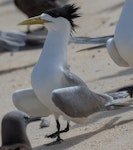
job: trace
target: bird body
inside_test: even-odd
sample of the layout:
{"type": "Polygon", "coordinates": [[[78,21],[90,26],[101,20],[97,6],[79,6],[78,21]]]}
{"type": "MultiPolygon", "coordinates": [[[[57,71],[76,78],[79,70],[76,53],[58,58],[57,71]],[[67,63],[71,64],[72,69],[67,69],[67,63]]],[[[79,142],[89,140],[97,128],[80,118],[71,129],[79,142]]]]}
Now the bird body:
{"type": "Polygon", "coordinates": [[[66,87],[67,85],[64,75],[63,71],[65,68],[67,64],[66,65],[67,57],[67,52],[66,54],[67,49],[66,49],[70,34],[70,27],[69,22],[65,21],[66,24],[68,24],[68,28],[60,30],[54,31],[49,31],[40,57],[38,61],[33,70],[31,79],[32,83],[32,86],[37,96],[43,104],[47,106],[51,111],[55,110],[55,108],[57,109],[51,100],[51,95],[53,90],[56,89],[66,87]],[[52,45],[51,43],[52,40],[52,45]],[[52,57],[52,61],[51,59],[52,57]]]}
{"type": "Polygon", "coordinates": [[[54,8],[59,7],[59,2],[56,0],[14,0],[14,2],[17,7],[18,8],[29,17],[31,17],[36,16],[41,14],[45,11],[49,9],[50,9],[54,8]]]}

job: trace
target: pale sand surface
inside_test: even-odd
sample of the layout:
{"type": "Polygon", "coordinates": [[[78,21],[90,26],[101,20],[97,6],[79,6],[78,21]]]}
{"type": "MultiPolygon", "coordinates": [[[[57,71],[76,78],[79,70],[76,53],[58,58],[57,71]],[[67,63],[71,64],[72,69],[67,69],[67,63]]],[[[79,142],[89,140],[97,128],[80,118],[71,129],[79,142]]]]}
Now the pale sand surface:
{"type": "MultiPolygon", "coordinates": [[[[45,135],[54,132],[56,129],[54,120],[52,116],[50,118],[51,123],[49,128],[39,129],[39,122],[29,125],[27,131],[32,145],[35,149],[48,150],[62,150],[66,149],[73,150],[118,150],[133,150],[133,113],[132,108],[125,108],[116,111],[104,112],[98,115],[91,119],[89,124],[71,126],[71,130],[61,136],[65,140],[62,144],[54,146],[46,147],[41,145],[54,141],[53,140],[45,138],[45,135]]],[[[86,82],[90,89],[99,92],[105,92],[110,91],[116,88],[133,83],[133,69],[120,67],[115,64],[110,58],[106,50],[106,49],[95,50],[93,51],[88,51],[80,53],[76,53],[76,51],[82,48],[86,48],[88,45],[78,45],[72,44],[68,46],[68,62],[71,66],[71,70],[82,78],[86,82]]],[[[12,57],[9,53],[4,53],[0,54],[0,121],[5,113],[15,109],[12,102],[12,93],[16,90],[24,88],[31,87],[30,78],[31,72],[35,63],[40,55],[41,49],[33,50],[20,52],[16,52],[12,57]]],[[[76,22],[79,26],[79,27],[74,34],[76,36],[92,36],[112,34],[114,33],[115,27],[120,14],[123,3],[123,0],[72,0],[72,2],[75,2],[82,7],[81,8],[82,17],[76,20],[76,22]]],[[[26,29],[26,27],[16,26],[19,22],[26,18],[23,14],[16,9],[12,2],[6,5],[6,0],[0,0],[0,30],[18,30],[22,31],[26,29]]],[[[63,128],[67,122],[61,120],[63,128]]]]}

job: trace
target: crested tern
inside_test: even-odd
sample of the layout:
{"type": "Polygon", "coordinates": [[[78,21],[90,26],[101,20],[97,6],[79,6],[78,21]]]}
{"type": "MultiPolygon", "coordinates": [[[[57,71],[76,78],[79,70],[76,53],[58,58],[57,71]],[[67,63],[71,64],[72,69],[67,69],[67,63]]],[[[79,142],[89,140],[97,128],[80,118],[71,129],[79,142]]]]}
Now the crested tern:
{"type": "Polygon", "coordinates": [[[60,133],[64,132],[69,130],[69,120],[77,123],[81,123],[85,121],[93,113],[109,109],[109,107],[118,103],[118,99],[128,96],[127,92],[114,93],[113,95],[101,94],[94,92],[89,89],[84,81],[70,71],[67,64],[67,47],[70,36],[72,32],[75,28],[74,19],[80,16],[78,12],[79,9],[80,8],[70,4],[63,7],[54,9],[47,11],[39,16],[31,18],[20,23],[20,25],[43,24],[48,30],[48,34],[45,41],[40,57],[33,70],[31,76],[31,80],[32,88],[20,90],[13,93],[13,102],[15,106],[19,109],[24,111],[29,114],[33,116],[47,116],[51,114],[55,116],[57,127],[57,132],[48,136],[49,137],[58,137],[54,143],[60,143],[62,140],[60,136],[60,133]],[[64,131],[60,131],[59,116],[63,116],[68,121],[67,126],[64,131]]]}

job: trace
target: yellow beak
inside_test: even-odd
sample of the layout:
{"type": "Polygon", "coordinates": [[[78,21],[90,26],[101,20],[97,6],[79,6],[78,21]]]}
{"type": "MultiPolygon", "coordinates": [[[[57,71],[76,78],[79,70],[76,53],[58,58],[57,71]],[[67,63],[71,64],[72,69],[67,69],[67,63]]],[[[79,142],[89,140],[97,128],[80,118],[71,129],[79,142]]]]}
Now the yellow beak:
{"type": "Polygon", "coordinates": [[[28,25],[39,24],[43,24],[47,22],[51,22],[47,20],[42,20],[40,16],[35,16],[37,17],[32,17],[26,20],[19,23],[18,25],[28,25]]]}

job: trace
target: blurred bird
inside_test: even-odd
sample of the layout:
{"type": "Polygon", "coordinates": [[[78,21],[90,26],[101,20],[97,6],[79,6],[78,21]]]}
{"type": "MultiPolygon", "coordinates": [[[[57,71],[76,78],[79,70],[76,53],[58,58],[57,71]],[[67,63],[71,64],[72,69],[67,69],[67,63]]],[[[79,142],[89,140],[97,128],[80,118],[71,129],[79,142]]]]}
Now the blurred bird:
{"type": "Polygon", "coordinates": [[[15,51],[21,49],[21,48],[26,46],[26,38],[27,40],[26,34],[21,32],[15,31],[0,31],[0,52],[9,51],[15,51]]]}
{"type": "MultiPolygon", "coordinates": [[[[51,9],[56,8],[61,6],[61,4],[59,0],[14,0],[14,3],[20,11],[21,11],[29,17],[33,17],[41,14],[45,11],[51,9]]],[[[28,27],[28,31],[26,32],[30,32],[29,26],[28,27]]]]}
{"type": "Polygon", "coordinates": [[[59,7],[59,1],[57,0],[14,0],[14,2],[17,7],[18,8],[25,14],[29,17],[33,17],[39,15],[45,11],[53,8],[59,7]]]}
{"type": "MultiPolygon", "coordinates": [[[[106,36],[107,38],[103,43],[101,42],[104,37],[98,37],[93,39],[93,44],[95,40],[96,41],[99,41],[95,44],[98,44],[99,43],[100,45],[93,47],[88,48],[80,50],[80,51],[89,50],[106,46],[107,49],[110,56],[115,63],[120,66],[125,67],[133,67],[133,21],[132,17],[133,11],[133,1],[131,0],[125,0],[125,2],[119,19],[116,27],[115,34],[110,36],[112,36],[113,37],[106,36]]],[[[127,90],[132,98],[133,96],[133,85],[131,85],[129,86],[123,87],[118,90],[119,91],[127,90]]],[[[84,38],[84,37],[79,40],[83,42],[81,43],[90,43],[90,39],[86,37],[84,38]]]]}
{"type": "Polygon", "coordinates": [[[69,129],[69,120],[78,123],[82,123],[87,120],[90,115],[103,110],[107,110],[111,107],[118,103],[118,99],[127,97],[129,94],[126,92],[122,92],[114,93],[110,95],[105,94],[101,94],[94,92],[89,89],[84,81],[83,81],[69,70],[67,62],[67,45],[69,41],[70,36],[72,32],[75,28],[74,20],[80,16],[78,13],[79,8],[74,5],[65,5],[64,7],[58,8],[51,10],[47,11],[40,16],[34,17],[20,23],[20,25],[35,24],[43,24],[48,30],[48,34],[45,41],[42,52],[39,59],[32,72],[31,79],[32,85],[32,89],[25,89],[17,91],[13,93],[13,102],[15,106],[19,109],[24,111],[33,116],[46,116],[52,114],[55,116],[57,128],[57,132],[47,136],[52,138],[57,137],[56,141],[53,142],[53,144],[62,142],[60,135],[60,133],[67,132],[69,129]],[[62,116],[67,120],[67,127],[61,132],[60,127],[59,117],[62,116]]]}
{"type": "Polygon", "coordinates": [[[79,37],[73,37],[70,39],[70,43],[81,44],[94,44],[97,46],[91,46],[91,47],[79,50],[77,52],[87,51],[91,50],[95,50],[101,48],[105,48],[106,46],[106,44],[109,39],[114,37],[114,35],[108,35],[106,36],[92,37],[87,37],[83,36],[79,37]]]}
{"type": "Polygon", "coordinates": [[[1,145],[0,150],[32,150],[30,142],[27,136],[26,129],[27,125],[31,122],[36,120],[36,119],[29,116],[25,113],[20,111],[13,111],[8,113],[3,117],[1,127],[1,129],[2,147],[1,145]]]}

